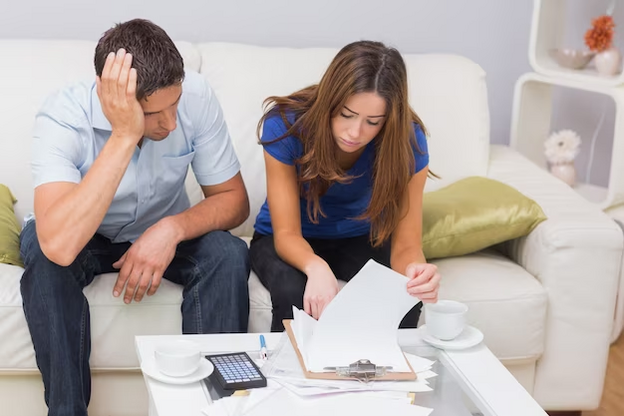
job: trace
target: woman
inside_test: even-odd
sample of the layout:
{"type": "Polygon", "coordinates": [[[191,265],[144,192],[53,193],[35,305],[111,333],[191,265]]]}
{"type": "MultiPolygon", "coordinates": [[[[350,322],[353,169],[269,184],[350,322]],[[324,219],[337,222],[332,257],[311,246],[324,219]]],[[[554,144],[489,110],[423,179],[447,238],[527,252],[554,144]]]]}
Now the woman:
{"type": "MultiPolygon", "coordinates": [[[[408,101],[406,67],[399,52],[378,42],[360,41],[345,46],[333,60],[319,83],[284,97],[269,97],[265,102],[268,109],[257,127],[264,126],[260,141],[264,148],[267,179],[267,199],[257,217],[250,251],[251,267],[271,294],[273,306],[272,331],[283,331],[282,319],[292,318],[293,304],[317,319],[339,290],[337,279],[349,281],[370,258],[410,278],[407,288],[409,293],[424,302],[436,302],[440,278],[434,265],[426,263],[421,246],[421,210],[424,185],[428,175],[428,155],[423,123],[410,107],[408,101]]],[[[403,319],[402,326],[415,328],[420,312],[421,302],[403,319]]]]}

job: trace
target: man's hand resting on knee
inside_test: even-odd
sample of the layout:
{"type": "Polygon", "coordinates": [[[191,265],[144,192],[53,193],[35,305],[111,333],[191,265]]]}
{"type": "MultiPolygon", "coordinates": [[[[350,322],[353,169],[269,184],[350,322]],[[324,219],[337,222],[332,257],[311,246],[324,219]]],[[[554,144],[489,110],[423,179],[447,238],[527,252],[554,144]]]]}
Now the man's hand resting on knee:
{"type": "Polygon", "coordinates": [[[120,269],[116,283],[113,289],[113,294],[116,298],[122,294],[125,285],[124,303],[129,304],[133,299],[140,303],[147,290],[147,296],[153,295],[159,287],[164,273],[174,257],[179,241],[178,237],[179,233],[172,222],[165,218],[145,231],[132,245],[128,250],[112,267],[120,269]]]}

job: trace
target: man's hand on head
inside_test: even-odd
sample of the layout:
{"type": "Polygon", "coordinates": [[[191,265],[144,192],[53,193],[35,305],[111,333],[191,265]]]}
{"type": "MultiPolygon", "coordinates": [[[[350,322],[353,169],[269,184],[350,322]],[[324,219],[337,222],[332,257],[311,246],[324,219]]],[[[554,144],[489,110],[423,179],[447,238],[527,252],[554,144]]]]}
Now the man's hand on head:
{"type": "Polygon", "coordinates": [[[136,98],[137,82],[137,70],[131,67],[132,55],[121,49],[116,53],[112,52],[107,56],[101,77],[96,77],[97,91],[104,114],[111,124],[113,135],[138,143],[143,138],[145,121],[143,110],[139,102],[136,98]]]}
{"type": "Polygon", "coordinates": [[[165,271],[173,259],[179,242],[179,233],[172,221],[166,217],[146,230],[132,245],[128,250],[113,266],[120,270],[116,283],[113,289],[113,294],[116,298],[121,295],[125,287],[124,302],[128,304],[133,300],[140,302],[145,294],[151,296],[157,291],[165,271]]]}

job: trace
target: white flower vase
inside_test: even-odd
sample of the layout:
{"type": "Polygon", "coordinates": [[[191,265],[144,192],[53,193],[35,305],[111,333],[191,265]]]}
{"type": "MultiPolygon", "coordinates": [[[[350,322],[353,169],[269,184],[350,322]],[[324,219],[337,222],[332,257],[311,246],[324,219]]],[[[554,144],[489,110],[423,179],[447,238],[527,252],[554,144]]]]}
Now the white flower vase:
{"type": "Polygon", "coordinates": [[[600,75],[605,76],[613,76],[619,73],[621,65],[622,59],[621,52],[617,49],[613,47],[602,52],[596,54],[594,58],[594,62],[596,69],[600,75]]]}
{"type": "Polygon", "coordinates": [[[576,170],[572,161],[567,163],[563,163],[555,164],[551,165],[550,170],[551,174],[560,179],[564,182],[570,186],[574,186],[576,179],[576,170]]]}

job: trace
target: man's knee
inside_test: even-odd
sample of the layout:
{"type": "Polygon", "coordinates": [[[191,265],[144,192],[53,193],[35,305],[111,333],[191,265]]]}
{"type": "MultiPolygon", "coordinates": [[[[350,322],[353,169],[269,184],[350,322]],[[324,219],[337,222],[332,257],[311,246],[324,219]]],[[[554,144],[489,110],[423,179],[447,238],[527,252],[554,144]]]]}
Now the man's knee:
{"type": "Polygon", "coordinates": [[[38,264],[50,262],[41,249],[37,235],[35,223],[34,221],[27,224],[20,236],[20,253],[26,267],[33,266],[38,264]]]}
{"type": "Polygon", "coordinates": [[[67,284],[73,285],[76,282],[84,287],[89,283],[93,275],[93,266],[87,263],[83,253],[81,252],[71,265],[65,267],[57,264],[47,258],[40,245],[37,235],[35,223],[33,221],[24,228],[20,236],[20,252],[24,262],[25,270],[21,279],[21,284],[22,288],[26,287],[44,286],[51,290],[63,290],[67,284]]]}
{"type": "Polygon", "coordinates": [[[249,271],[249,257],[247,244],[242,240],[226,231],[213,231],[201,237],[201,245],[200,249],[203,258],[227,268],[232,268],[233,274],[240,275],[247,282],[249,271]]]}
{"type": "Polygon", "coordinates": [[[238,237],[232,235],[228,232],[219,232],[222,236],[224,247],[226,247],[225,254],[226,258],[236,264],[243,265],[246,270],[248,275],[249,269],[249,252],[247,244],[243,240],[238,237]]]}

